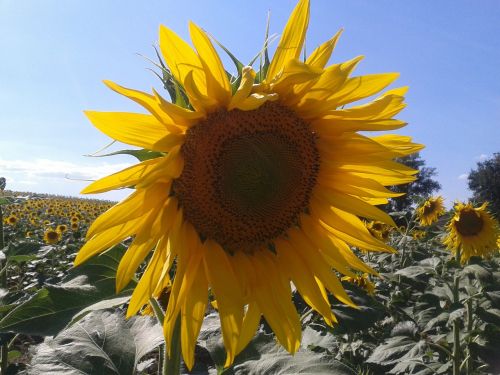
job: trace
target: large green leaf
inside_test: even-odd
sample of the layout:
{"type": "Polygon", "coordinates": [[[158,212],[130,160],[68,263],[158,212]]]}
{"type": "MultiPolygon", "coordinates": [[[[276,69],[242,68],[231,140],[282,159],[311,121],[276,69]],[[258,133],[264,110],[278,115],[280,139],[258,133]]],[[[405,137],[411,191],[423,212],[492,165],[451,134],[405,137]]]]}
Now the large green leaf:
{"type": "MultiPolygon", "coordinates": [[[[324,374],[355,375],[356,372],[336,359],[332,355],[325,353],[316,353],[308,348],[316,346],[329,346],[332,342],[331,333],[326,336],[307,327],[303,335],[305,339],[302,346],[298,352],[292,356],[280,345],[276,341],[274,334],[266,334],[260,329],[248,345],[235,359],[233,366],[223,371],[223,375],[249,375],[272,374],[278,375],[293,374],[324,374]]],[[[200,334],[199,343],[209,354],[213,363],[209,363],[204,366],[197,364],[195,374],[213,374],[213,366],[222,369],[225,358],[225,352],[221,336],[219,319],[217,314],[211,314],[206,317],[200,334]]],[[[186,370],[184,374],[189,374],[186,370]]]]}
{"type": "Polygon", "coordinates": [[[48,374],[80,375],[85,374],[106,374],[131,375],[135,373],[137,364],[142,357],[163,343],[163,331],[154,318],[138,316],[126,320],[122,311],[101,310],[89,314],[79,322],[58,334],[55,338],[47,338],[37,349],[32,359],[32,365],[26,373],[33,375],[48,374]]]}
{"type": "MultiPolygon", "coordinates": [[[[119,261],[125,250],[125,246],[119,245],[101,255],[93,258],[80,267],[74,268],[70,271],[67,281],[59,285],[47,285],[38,291],[35,295],[12,310],[0,321],[0,331],[4,331],[44,336],[56,334],[70,322],[74,315],[89,306],[115,296],[115,275],[119,261]]],[[[123,297],[130,294],[136,282],[132,281],[119,296],[123,297]]]]}

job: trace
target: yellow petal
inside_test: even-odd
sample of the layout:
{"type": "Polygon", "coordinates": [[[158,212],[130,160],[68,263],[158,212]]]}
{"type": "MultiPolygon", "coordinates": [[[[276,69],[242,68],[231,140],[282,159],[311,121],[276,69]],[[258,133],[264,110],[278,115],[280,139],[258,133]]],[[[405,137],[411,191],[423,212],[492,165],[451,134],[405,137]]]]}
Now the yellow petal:
{"type": "Polygon", "coordinates": [[[234,360],[241,329],[243,318],[243,310],[244,302],[238,280],[235,275],[228,256],[218,244],[209,239],[205,243],[207,255],[204,258],[205,271],[208,277],[209,283],[217,299],[221,324],[222,333],[227,353],[225,367],[229,366],[234,360]]]}
{"type": "Polygon", "coordinates": [[[161,160],[159,157],[155,159],[150,159],[105,177],[93,182],[81,191],[82,194],[94,194],[125,187],[130,187],[134,186],[139,182],[160,164],[161,160]]]}
{"type": "Polygon", "coordinates": [[[191,21],[189,25],[191,39],[198,53],[202,65],[204,69],[207,83],[207,94],[208,96],[216,99],[220,106],[227,106],[231,96],[231,86],[222,63],[216,51],[206,33],[193,23],[191,21]]]}
{"type": "Polygon", "coordinates": [[[184,138],[184,134],[173,134],[168,132],[164,125],[159,122],[154,116],[135,113],[113,112],[103,112],[85,111],[86,115],[95,127],[110,137],[124,143],[156,151],[168,151],[173,147],[182,143],[184,138]]]}
{"type": "Polygon", "coordinates": [[[138,228],[147,220],[148,216],[145,215],[129,221],[124,224],[118,225],[99,233],[85,243],[83,247],[79,251],[74,262],[74,266],[77,266],[94,256],[108,249],[117,244],[126,238],[136,233],[138,228]]]}
{"type": "Polygon", "coordinates": [[[104,82],[109,88],[118,93],[125,96],[139,104],[149,111],[156,119],[162,123],[169,132],[174,134],[181,133],[182,129],[177,126],[182,124],[175,123],[171,117],[160,107],[157,101],[154,96],[137,90],[126,88],[106,79],[104,82]]]}
{"type": "Polygon", "coordinates": [[[175,215],[176,209],[171,198],[163,206],[161,210],[156,217],[152,217],[150,221],[145,223],[143,227],[125,253],[120,262],[117,270],[116,281],[117,292],[124,288],[130,281],[134,275],[138,267],[143,261],[146,256],[158,242],[161,237],[167,235],[173,222],[175,215]]]}
{"type": "Polygon", "coordinates": [[[153,93],[161,109],[165,112],[171,117],[176,124],[184,126],[189,127],[195,124],[205,117],[205,114],[202,112],[198,112],[194,111],[181,107],[166,100],[153,88],[153,93]]]}
{"type": "Polygon", "coordinates": [[[291,292],[289,282],[286,282],[277,266],[275,257],[273,260],[269,251],[263,250],[256,256],[249,256],[248,258],[252,263],[256,275],[266,275],[266,278],[259,277],[255,277],[253,281],[254,295],[259,308],[274,332],[279,342],[284,346],[286,350],[293,354],[297,351],[300,345],[301,333],[301,327],[299,318],[295,307],[291,300],[291,292]]]}
{"type": "Polygon", "coordinates": [[[207,95],[206,79],[204,70],[199,58],[190,46],[174,32],[161,24],[159,32],[160,36],[159,39],[160,49],[165,60],[170,69],[173,77],[185,87],[185,81],[188,74],[192,73],[192,79],[197,88],[203,95],[207,95]]]}
{"type": "Polygon", "coordinates": [[[194,80],[193,75],[193,71],[187,73],[184,82],[184,87],[190,101],[190,103],[194,108],[197,112],[204,113],[209,112],[218,108],[218,103],[216,99],[207,95],[200,91],[199,87],[194,80]]]}
{"type": "Polygon", "coordinates": [[[161,184],[157,184],[150,189],[138,190],[136,191],[121,202],[117,204],[101,215],[93,222],[87,232],[87,239],[89,239],[95,235],[117,225],[124,224],[129,221],[157,209],[158,203],[163,204],[167,199],[169,193],[165,186],[161,184]]]}
{"type": "Polygon", "coordinates": [[[399,73],[385,73],[383,74],[373,74],[350,78],[345,83],[341,89],[331,95],[327,100],[333,106],[339,106],[359,100],[373,95],[381,91],[393,82],[399,77],[399,73]]]}
{"type": "Polygon", "coordinates": [[[228,106],[228,111],[238,107],[238,105],[244,101],[252,92],[253,85],[256,74],[252,67],[248,66],[242,67],[242,75],[239,87],[232,98],[230,103],[228,106]]]}
{"type": "Polygon", "coordinates": [[[293,59],[288,61],[278,75],[276,75],[274,80],[270,82],[271,91],[278,93],[281,97],[285,96],[292,91],[293,86],[297,84],[301,84],[315,79],[321,75],[322,71],[321,69],[310,66],[296,59],[293,59]]]}
{"type": "MultiPolygon", "coordinates": [[[[314,277],[317,273],[313,270],[309,270],[309,264],[304,262],[299,254],[284,240],[275,240],[276,250],[278,257],[278,263],[284,274],[288,274],[294,284],[306,303],[323,316],[327,324],[331,325],[334,318],[327,298],[323,296],[314,277]]],[[[308,256],[312,257],[322,256],[313,250],[308,256]]]]}
{"type": "Polygon", "coordinates": [[[360,61],[362,60],[363,56],[359,56],[346,62],[332,65],[324,70],[317,80],[313,81],[309,84],[299,85],[299,87],[293,89],[296,96],[294,99],[294,103],[298,103],[297,108],[300,112],[323,111],[324,104],[323,101],[341,88],[344,84],[351,73],[360,61]]]}
{"type": "Polygon", "coordinates": [[[358,217],[348,212],[343,211],[334,207],[327,208],[324,203],[313,197],[311,200],[310,207],[314,217],[319,219],[323,228],[330,232],[335,236],[351,244],[365,249],[376,250],[386,252],[395,252],[392,248],[383,242],[378,240],[371,235],[358,217]]]}
{"type": "MultiPolygon", "coordinates": [[[[352,269],[378,276],[377,272],[367,265],[355,255],[345,241],[333,235],[324,229],[319,222],[308,215],[304,214],[301,217],[301,222],[303,226],[303,232],[306,237],[320,249],[323,256],[328,263],[329,264],[338,271],[347,276],[356,277],[356,276],[351,270],[345,271],[346,265],[352,269]],[[341,264],[343,268],[339,268],[337,264],[341,264]]],[[[360,225],[364,225],[360,221],[360,225]]]]}
{"type": "Polygon", "coordinates": [[[194,359],[195,347],[197,340],[204,318],[208,297],[208,282],[203,267],[199,266],[197,272],[192,275],[193,281],[189,293],[189,297],[184,300],[184,304],[181,309],[181,347],[184,360],[188,369],[191,370],[194,364],[194,359]]]}
{"type": "Polygon", "coordinates": [[[332,38],[315,49],[307,59],[306,64],[321,68],[324,68],[328,62],[339,38],[343,31],[341,28],[332,38]]]}
{"type": "Polygon", "coordinates": [[[147,267],[135,288],[131,297],[127,311],[127,318],[128,318],[134,315],[148,302],[152,295],[155,287],[158,283],[163,266],[167,257],[166,256],[167,251],[166,248],[166,240],[164,240],[159,242],[147,267]]]}
{"type": "Polygon", "coordinates": [[[261,316],[261,313],[257,305],[254,301],[248,304],[248,308],[243,319],[242,327],[237,347],[236,354],[239,354],[248,344],[252,340],[259,325],[261,316]]]}
{"type": "Polygon", "coordinates": [[[321,257],[314,256],[310,256],[310,254],[315,252],[313,245],[309,242],[300,229],[295,229],[289,231],[290,239],[289,244],[306,264],[309,264],[309,267],[315,275],[337,299],[346,304],[353,307],[356,306],[347,294],[336,276],[326,263],[322,261],[321,257]]]}
{"type": "Polygon", "coordinates": [[[316,196],[324,202],[326,202],[330,205],[338,208],[344,211],[353,213],[358,216],[380,221],[396,228],[396,225],[391,217],[383,211],[350,195],[337,192],[331,189],[318,188],[314,194],[316,196]]]}
{"type": "Polygon", "coordinates": [[[268,69],[267,74],[266,81],[272,81],[275,77],[291,59],[296,59],[300,56],[305,38],[309,20],[309,0],[300,0],[299,2],[293,11],[286,25],[273,58],[268,69]]]}

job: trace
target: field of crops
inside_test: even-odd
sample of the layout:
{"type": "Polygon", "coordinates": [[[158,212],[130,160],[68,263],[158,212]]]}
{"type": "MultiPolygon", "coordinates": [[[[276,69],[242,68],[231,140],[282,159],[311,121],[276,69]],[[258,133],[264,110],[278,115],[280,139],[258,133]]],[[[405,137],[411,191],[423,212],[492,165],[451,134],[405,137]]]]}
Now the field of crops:
{"type": "MultiPolygon", "coordinates": [[[[464,374],[500,374],[498,351],[500,344],[500,259],[497,253],[491,258],[472,257],[464,264],[459,264],[443,245],[444,226],[452,213],[447,213],[430,226],[420,226],[414,212],[400,212],[393,215],[401,227],[397,230],[378,223],[367,224],[372,234],[387,241],[399,251],[395,254],[355,251],[365,262],[379,272],[379,277],[360,273],[357,278],[342,277],[342,284],[358,308],[349,307],[330,296],[331,307],[338,321],[331,327],[294,292],[293,301],[299,312],[303,331],[301,348],[293,357],[277,345],[269,326],[263,318],[257,333],[245,350],[237,356],[232,366],[223,370],[225,356],[215,302],[207,309],[204,323],[196,347],[193,374],[261,374],[324,373],[349,374],[449,374],[456,360],[464,374]]],[[[165,290],[158,304],[145,306],[142,315],[126,320],[123,313],[142,269],[119,295],[115,295],[116,268],[129,240],[76,268],[71,268],[75,255],[82,245],[89,223],[112,205],[108,202],[5,192],[2,200],[4,248],[2,254],[1,320],[0,325],[2,350],[7,351],[8,374],[24,371],[30,374],[71,373],[116,374],[156,374],[162,357],[163,333],[151,310],[166,305],[170,288],[165,290]]],[[[188,373],[184,367],[180,373],[188,373]]]]}

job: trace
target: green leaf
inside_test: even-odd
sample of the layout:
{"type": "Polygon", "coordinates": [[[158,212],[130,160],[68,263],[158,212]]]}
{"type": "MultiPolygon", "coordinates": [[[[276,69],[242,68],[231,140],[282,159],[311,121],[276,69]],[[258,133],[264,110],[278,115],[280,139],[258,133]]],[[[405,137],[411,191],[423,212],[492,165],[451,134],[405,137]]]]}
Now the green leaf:
{"type": "Polygon", "coordinates": [[[395,275],[400,275],[413,280],[422,281],[429,277],[435,273],[434,269],[432,267],[428,267],[417,265],[413,266],[410,266],[399,270],[395,272],[395,275]]]}
{"type": "Polygon", "coordinates": [[[107,374],[130,375],[135,374],[137,365],[140,359],[163,343],[164,339],[162,330],[154,318],[137,316],[127,320],[121,311],[95,311],[82,319],[79,323],[68,328],[54,338],[46,338],[44,342],[38,346],[31,365],[29,373],[34,375],[49,374],[63,374],[67,375],[78,374],[107,374]]]}
{"type": "MultiPolygon", "coordinates": [[[[324,374],[355,375],[356,372],[336,359],[332,355],[325,353],[317,353],[308,349],[312,346],[329,346],[333,337],[332,333],[324,335],[307,327],[303,335],[304,339],[301,347],[295,355],[290,355],[281,345],[276,342],[274,334],[267,334],[259,330],[247,347],[236,357],[233,366],[223,371],[223,375],[249,375],[272,374],[276,375],[301,374],[324,374]]],[[[216,367],[222,368],[225,358],[225,351],[221,336],[219,319],[218,314],[211,314],[206,317],[198,340],[200,345],[207,350],[216,367]]],[[[200,374],[210,373],[211,366],[205,366],[204,371],[198,363],[198,369],[193,373],[200,374]]],[[[191,372],[184,371],[183,374],[191,374],[191,372]]]]}
{"type": "Polygon", "coordinates": [[[42,245],[38,242],[27,240],[19,240],[21,241],[12,242],[8,244],[4,251],[8,260],[12,256],[28,255],[32,255],[37,253],[41,249],[42,245]]]}
{"type": "Polygon", "coordinates": [[[461,270],[461,275],[467,276],[473,278],[475,277],[477,279],[484,283],[484,282],[488,282],[492,280],[492,273],[482,266],[478,264],[471,264],[465,267],[464,267],[462,271],[461,270]]]}
{"type": "Polygon", "coordinates": [[[21,356],[23,354],[19,351],[16,350],[12,350],[8,352],[8,360],[9,362],[13,361],[21,356]]]}
{"type": "Polygon", "coordinates": [[[104,157],[116,155],[120,155],[124,154],[131,155],[135,157],[140,161],[143,161],[160,157],[165,156],[165,154],[161,152],[153,151],[145,149],[142,149],[138,150],[121,150],[114,152],[106,154],[98,155],[89,155],[87,156],[96,157],[104,157]]]}
{"type": "Polygon", "coordinates": [[[494,308],[493,308],[486,310],[481,307],[477,307],[476,312],[477,316],[482,320],[487,323],[491,323],[496,325],[500,328],[500,309],[494,308]]]}
{"type": "MultiPolygon", "coordinates": [[[[41,336],[54,335],[66,326],[72,319],[74,315],[89,306],[115,295],[115,281],[116,271],[119,261],[125,250],[124,245],[119,245],[97,257],[92,258],[81,266],[70,270],[67,281],[60,285],[47,285],[38,291],[35,295],[12,310],[0,321],[0,331],[8,331],[41,336]]],[[[130,295],[135,284],[133,280],[119,296],[130,295]]]]}

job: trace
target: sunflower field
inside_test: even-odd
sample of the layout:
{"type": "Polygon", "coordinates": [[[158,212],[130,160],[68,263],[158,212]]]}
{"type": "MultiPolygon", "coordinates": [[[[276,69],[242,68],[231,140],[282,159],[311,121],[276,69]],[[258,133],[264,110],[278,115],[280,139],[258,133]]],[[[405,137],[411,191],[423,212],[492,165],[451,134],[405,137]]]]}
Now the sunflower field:
{"type": "MultiPolygon", "coordinates": [[[[274,374],[317,373],[354,374],[452,374],[454,362],[458,363],[460,374],[499,374],[498,349],[500,342],[500,258],[497,252],[486,258],[476,253],[460,263],[444,244],[452,232],[448,226],[456,214],[453,210],[446,212],[440,205],[441,197],[427,201],[412,212],[398,212],[393,215],[400,225],[397,229],[373,220],[365,223],[370,233],[397,249],[397,253],[373,253],[356,249],[355,254],[379,274],[375,275],[359,272],[353,277],[339,275],[343,287],[356,307],[347,306],[331,295],[328,302],[336,320],[332,325],[327,324],[318,312],[309,306],[296,287],[290,296],[300,316],[302,344],[293,357],[278,344],[271,328],[264,318],[259,322],[257,332],[229,367],[224,367],[226,356],[216,300],[210,295],[211,302],[204,313],[204,320],[195,348],[195,362],[190,372],[180,360],[180,374],[274,374]],[[423,214],[424,208],[438,201],[438,208],[423,214]]],[[[2,198],[3,230],[1,309],[0,330],[5,373],[48,374],[157,374],[165,363],[163,350],[164,338],[158,320],[162,319],[161,311],[168,303],[172,286],[167,285],[158,299],[152,299],[137,316],[126,319],[125,314],[133,290],[144,271],[143,266],[120,294],[115,294],[116,270],[131,240],[126,240],[80,267],[72,267],[77,252],[82,245],[89,225],[98,215],[111,206],[111,202],[35,195],[17,195],[7,191],[2,198]],[[46,234],[54,232],[57,241],[46,234]]]]}
{"type": "Polygon", "coordinates": [[[328,65],[342,30],[307,54],[304,47],[310,12],[310,0],[298,0],[278,41],[267,30],[263,48],[247,66],[205,30],[191,22],[189,26],[190,44],[167,26],[160,26],[155,72],[166,91],[147,93],[105,80],[106,86],[143,107],[140,113],[85,110],[89,122],[114,141],[135,147],[104,155],[128,154],[137,158],[137,164],[91,182],[81,194],[95,194],[121,189],[130,193],[120,203],[6,191],[6,180],[0,177],[0,374],[256,374],[329,374],[352,375],[416,374],[500,374],[500,227],[487,202],[457,202],[447,210],[443,196],[420,196],[406,211],[383,210],[404,194],[393,189],[416,182],[418,171],[404,164],[403,159],[425,148],[408,136],[388,133],[406,127],[406,122],[396,117],[405,107],[406,85],[387,89],[399,78],[397,73],[353,75],[363,56],[328,65]],[[219,49],[234,66],[234,73],[224,66],[219,49]],[[271,57],[267,46],[275,39],[278,45],[271,57]]]}

